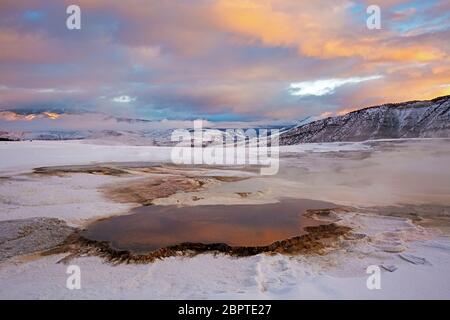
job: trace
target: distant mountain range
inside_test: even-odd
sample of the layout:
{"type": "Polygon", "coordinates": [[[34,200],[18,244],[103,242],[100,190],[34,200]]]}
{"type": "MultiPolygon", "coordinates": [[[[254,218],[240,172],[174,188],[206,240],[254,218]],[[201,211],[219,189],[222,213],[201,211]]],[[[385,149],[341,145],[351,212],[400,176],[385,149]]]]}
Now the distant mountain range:
{"type": "MultiPolygon", "coordinates": [[[[280,129],[280,145],[288,145],[317,142],[358,141],[381,139],[410,138],[450,137],[450,95],[424,101],[414,101],[376,106],[362,109],[340,116],[317,120],[313,117],[309,117],[297,122],[293,125],[256,126],[253,128],[280,129]]],[[[86,139],[101,140],[108,143],[143,145],[173,145],[170,139],[173,128],[154,127],[158,122],[142,119],[123,118],[85,112],[75,114],[57,110],[34,112],[23,110],[22,112],[12,111],[0,111],[0,141],[11,140],[61,140],[86,139]],[[72,124],[77,121],[83,125],[86,121],[90,121],[96,129],[72,129],[64,124],[72,124]],[[16,121],[25,124],[26,129],[18,130],[12,129],[16,121]],[[34,125],[36,121],[43,121],[41,126],[34,125]],[[59,123],[55,128],[49,127],[53,123],[59,123]],[[112,123],[111,129],[105,129],[112,123]]],[[[226,135],[225,128],[215,127],[221,131],[226,135]]]]}
{"type": "Polygon", "coordinates": [[[172,129],[156,129],[154,130],[121,131],[115,130],[104,130],[94,131],[90,130],[70,131],[60,131],[56,130],[40,131],[28,131],[16,132],[0,131],[0,141],[42,140],[82,140],[86,139],[97,140],[110,144],[152,145],[170,145],[170,140],[172,129]]]}
{"type": "Polygon", "coordinates": [[[412,101],[400,103],[394,103],[360,109],[341,116],[326,118],[295,127],[281,134],[280,145],[290,145],[302,143],[348,141],[361,141],[377,139],[412,138],[450,137],[450,95],[424,101],[412,101]]]}

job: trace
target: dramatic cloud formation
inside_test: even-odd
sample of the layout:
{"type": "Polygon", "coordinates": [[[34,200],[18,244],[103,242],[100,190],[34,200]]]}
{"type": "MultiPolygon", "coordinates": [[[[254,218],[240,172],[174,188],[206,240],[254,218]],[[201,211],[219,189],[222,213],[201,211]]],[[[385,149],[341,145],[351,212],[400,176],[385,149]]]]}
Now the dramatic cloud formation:
{"type": "Polygon", "coordinates": [[[120,103],[129,103],[135,101],[136,99],[126,95],[121,95],[123,96],[114,97],[112,100],[112,101],[120,103]]]}
{"type": "MultiPolygon", "coordinates": [[[[76,0],[82,11],[81,30],[67,30],[66,25],[66,7],[75,2],[64,0],[2,0],[0,6],[0,110],[19,110],[23,114],[50,111],[70,112],[86,110],[119,116],[178,120],[202,118],[212,121],[294,121],[309,116],[332,115],[379,103],[431,98],[450,93],[450,3],[446,0],[421,1],[395,0],[376,1],[381,8],[381,30],[369,30],[366,25],[368,1],[298,0],[140,0],[76,0]]],[[[2,118],[15,120],[13,113],[3,113],[2,118]]]]}
{"type": "Polygon", "coordinates": [[[375,76],[361,77],[353,77],[345,79],[331,79],[312,81],[308,81],[290,84],[289,89],[291,95],[296,96],[307,96],[309,95],[320,96],[333,93],[335,89],[346,84],[360,83],[361,82],[383,78],[379,75],[373,75],[375,76]]]}

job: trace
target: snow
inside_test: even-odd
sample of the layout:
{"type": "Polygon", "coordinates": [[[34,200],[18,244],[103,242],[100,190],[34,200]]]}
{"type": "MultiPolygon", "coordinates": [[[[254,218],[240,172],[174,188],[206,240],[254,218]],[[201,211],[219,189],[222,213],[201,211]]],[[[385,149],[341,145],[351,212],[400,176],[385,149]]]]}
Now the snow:
{"type": "Polygon", "coordinates": [[[370,150],[371,148],[367,143],[368,141],[364,142],[339,142],[317,143],[307,143],[294,145],[284,146],[280,146],[280,152],[316,152],[320,153],[326,152],[349,151],[361,151],[370,150]]]}
{"type": "Polygon", "coordinates": [[[342,141],[359,141],[371,139],[388,138],[400,138],[449,137],[449,126],[450,98],[447,95],[436,100],[416,102],[408,102],[396,104],[383,105],[359,110],[340,116],[332,118],[327,118],[310,123],[300,127],[293,128],[289,131],[284,133],[281,137],[282,144],[288,145],[307,142],[342,141]]]}
{"type": "Polygon", "coordinates": [[[25,263],[10,261],[0,266],[1,299],[450,299],[450,291],[447,279],[450,268],[450,239],[440,239],[435,247],[433,242],[417,242],[412,245],[410,250],[432,262],[433,266],[425,265],[413,265],[395,256],[388,263],[395,263],[398,268],[395,272],[382,271],[381,276],[381,290],[369,290],[366,285],[368,275],[365,272],[367,266],[373,263],[373,259],[353,257],[345,259],[343,253],[333,261],[326,257],[291,257],[279,255],[270,256],[262,255],[238,259],[220,255],[216,256],[205,254],[190,258],[170,258],[147,265],[131,265],[127,264],[113,266],[96,257],[82,257],[71,261],[69,265],[79,265],[81,272],[81,290],[70,290],[66,288],[67,270],[68,265],[56,262],[64,256],[51,256],[25,263]],[[339,272],[348,267],[352,267],[352,276],[340,276],[339,272]]]}
{"type": "MultiPolygon", "coordinates": [[[[450,241],[449,237],[436,231],[419,227],[407,219],[372,215],[357,211],[340,214],[340,223],[354,228],[355,232],[367,235],[367,240],[356,243],[348,241],[344,247],[324,255],[287,256],[278,254],[236,258],[220,255],[203,254],[192,258],[173,257],[145,265],[111,265],[96,257],[80,257],[68,262],[81,268],[81,290],[66,289],[67,265],[58,262],[64,255],[17,257],[0,263],[0,299],[245,299],[450,299],[450,241]],[[394,266],[395,272],[381,271],[381,290],[369,290],[366,285],[367,277],[366,268],[371,265],[394,266]],[[413,261],[424,259],[429,263],[412,263],[401,257],[399,253],[413,261]]],[[[67,165],[130,161],[157,162],[170,160],[170,148],[149,146],[99,145],[86,141],[0,142],[0,172],[12,178],[0,182],[0,220],[18,219],[32,217],[58,217],[75,226],[83,226],[85,222],[106,215],[125,214],[132,205],[114,203],[104,198],[97,189],[103,185],[136,178],[76,174],[60,177],[42,177],[24,174],[36,166],[67,165]]],[[[338,194],[340,190],[355,192],[354,179],[342,182],[341,175],[348,178],[347,171],[337,163],[337,171],[326,171],[330,166],[326,157],[314,163],[323,164],[308,171],[290,171],[289,166],[299,165],[295,162],[288,163],[284,176],[263,178],[220,185],[214,190],[199,193],[206,201],[231,202],[260,201],[288,194],[288,187],[293,195],[310,196],[314,193],[325,200],[333,194],[338,198],[362,201],[364,197],[352,199],[347,193],[338,194]],[[243,187],[252,188],[253,195],[241,200],[234,192],[249,191],[243,187]],[[299,176],[306,178],[309,173],[311,180],[300,181],[299,176]]],[[[448,186],[445,172],[439,172],[443,180],[431,179],[436,189],[429,189],[425,177],[447,163],[444,158],[436,158],[426,170],[413,166],[415,158],[422,163],[430,160],[427,148],[408,158],[408,153],[396,151],[388,155],[387,161],[392,170],[384,174],[391,178],[401,169],[414,169],[424,188],[412,194],[417,198],[449,201],[444,196],[448,186]],[[425,189],[442,196],[429,199],[425,189]]],[[[370,151],[374,147],[364,143],[320,143],[283,147],[281,152],[308,153],[323,153],[329,151],[370,151]]],[[[367,181],[373,181],[365,170],[385,170],[383,154],[379,153],[368,160],[374,169],[365,166],[363,161],[358,169],[350,162],[346,162],[359,177],[365,172],[367,181]]],[[[395,180],[395,188],[406,192],[405,185],[414,185],[413,176],[407,175],[395,180]]],[[[381,193],[380,199],[386,202],[408,198],[394,194],[390,198],[381,193]]],[[[185,201],[186,194],[178,194],[166,199],[167,203],[179,200],[185,201]]],[[[362,180],[358,191],[365,193],[371,185],[362,180]]],[[[302,166],[308,167],[310,162],[304,162],[302,166]]]]}
{"type": "Polygon", "coordinates": [[[132,161],[139,162],[155,161],[153,162],[170,161],[171,147],[145,146],[113,145],[101,145],[85,140],[68,140],[66,141],[30,141],[8,142],[0,142],[0,152],[2,156],[0,160],[0,171],[4,171],[13,172],[19,170],[25,171],[36,167],[45,166],[74,165],[91,164],[105,162],[128,162],[132,161]]]}
{"type": "Polygon", "coordinates": [[[85,222],[98,218],[125,213],[134,206],[130,204],[114,203],[104,198],[98,188],[106,184],[110,184],[118,181],[118,177],[96,175],[72,174],[70,177],[66,176],[61,177],[55,176],[46,177],[26,176],[20,176],[10,180],[9,179],[0,183],[0,220],[6,220],[23,219],[31,217],[52,217],[62,219],[74,226],[82,226],[85,222]]]}

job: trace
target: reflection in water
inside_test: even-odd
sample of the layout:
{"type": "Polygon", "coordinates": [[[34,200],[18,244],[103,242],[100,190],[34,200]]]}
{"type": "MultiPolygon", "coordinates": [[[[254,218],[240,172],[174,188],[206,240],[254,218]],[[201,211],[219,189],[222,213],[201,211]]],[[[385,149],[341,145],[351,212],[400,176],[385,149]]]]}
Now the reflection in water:
{"type": "Polygon", "coordinates": [[[130,215],[109,218],[95,223],[88,227],[83,233],[84,237],[93,240],[110,242],[113,248],[120,250],[128,250],[139,253],[149,252],[160,248],[185,242],[209,244],[214,243],[225,243],[232,246],[256,246],[267,245],[275,241],[286,239],[303,234],[302,229],[307,226],[317,225],[320,223],[302,216],[306,209],[322,209],[334,207],[332,203],[320,201],[300,199],[285,199],[278,203],[255,205],[212,205],[185,207],[167,206],[147,206],[134,209],[130,215]]]}

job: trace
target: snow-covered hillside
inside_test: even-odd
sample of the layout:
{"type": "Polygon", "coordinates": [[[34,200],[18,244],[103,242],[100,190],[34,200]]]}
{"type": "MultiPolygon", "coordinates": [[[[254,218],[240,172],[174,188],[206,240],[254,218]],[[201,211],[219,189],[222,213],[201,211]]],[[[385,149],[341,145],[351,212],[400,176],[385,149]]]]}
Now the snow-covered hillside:
{"type": "Polygon", "coordinates": [[[387,104],[358,110],[339,117],[331,117],[313,122],[305,125],[294,128],[281,136],[281,144],[288,145],[312,142],[357,141],[361,141],[373,139],[450,137],[450,96],[444,96],[428,101],[413,101],[395,104],[387,104]]]}

